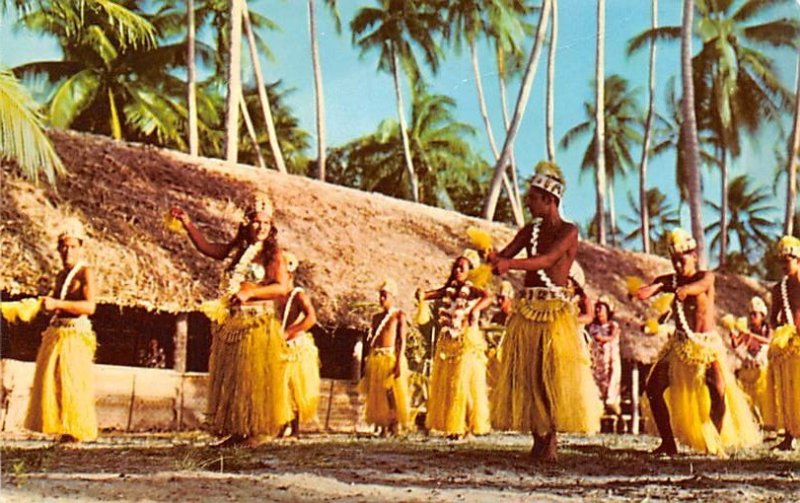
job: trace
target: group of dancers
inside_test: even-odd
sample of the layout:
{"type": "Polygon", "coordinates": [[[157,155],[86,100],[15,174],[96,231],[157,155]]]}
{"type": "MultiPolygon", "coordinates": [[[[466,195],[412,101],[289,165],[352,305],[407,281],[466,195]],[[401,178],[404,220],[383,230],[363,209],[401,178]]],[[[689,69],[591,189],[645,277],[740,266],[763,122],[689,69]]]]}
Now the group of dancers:
{"type": "MultiPolygon", "coordinates": [[[[573,265],[578,247],[578,228],[562,218],[559,208],[564,189],[563,175],[555,164],[545,161],[538,163],[525,202],[533,218],[502,250],[467,250],[454,260],[449,277],[441,288],[416,293],[420,304],[438,299],[438,336],[431,355],[432,367],[425,417],[425,428],[455,437],[488,433],[491,429],[530,432],[533,438],[532,456],[537,459],[556,460],[558,432],[597,433],[610,390],[600,392],[593,376],[592,355],[580,328],[573,265]],[[515,294],[509,283],[503,283],[500,318],[506,329],[491,361],[479,319],[493,297],[469,280],[482,258],[498,277],[513,271],[524,271],[524,289],[515,294]]],[[[314,420],[319,396],[319,355],[309,330],[317,321],[309,294],[293,284],[298,258],[279,247],[272,203],[263,193],[254,196],[233,239],[226,243],[210,242],[180,207],[170,210],[199,252],[213,259],[230,261],[220,282],[222,315],[213,324],[209,368],[208,426],[227,445],[241,443],[254,447],[277,436],[298,432],[299,423],[314,420]]],[[[727,363],[721,337],[715,328],[715,284],[713,272],[699,269],[696,244],[687,232],[677,229],[668,234],[673,271],[640,288],[635,296],[642,301],[665,291],[674,294],[672,305],[674,328],[647,380],[645,401],[662,441],[655,454],[675,455],[678,440],[697,451],[722,455],[761,442],[762,437],[748,398],[727,363]]],[[[93,278],[80,253],[86,236],[78,221],[69,220],[57,243],[64,268],[56,278],[57,297],[44,297],[41,308],[54,314],[40,345],[26,427],[70,440],[92,440],[98,435],[90,380],[95,338],[88,318],[95,308],[93,278]]],[[[786,432],[781,448],[792,448],[792,440],[800,434],[800,260],[800,240],[784,236],[778,246],[786,274],[772,292],[771,333],[761,385],[762,399],[769,403],[773,426],[786,432]]],[[[387,279],[377,288],[381,311],[373,317],[366,345],[366,365],[360,388],[365,396],[365,420],[390,434],[408,427],[412,419],[406,351],[407,314],[396,307],[398,291],[395,281],[387,279]]],[[[597,337],[614,337],[614,324],[608,320],[612,302],[601,298],[599,310],[605,313],[597,337]]]]}

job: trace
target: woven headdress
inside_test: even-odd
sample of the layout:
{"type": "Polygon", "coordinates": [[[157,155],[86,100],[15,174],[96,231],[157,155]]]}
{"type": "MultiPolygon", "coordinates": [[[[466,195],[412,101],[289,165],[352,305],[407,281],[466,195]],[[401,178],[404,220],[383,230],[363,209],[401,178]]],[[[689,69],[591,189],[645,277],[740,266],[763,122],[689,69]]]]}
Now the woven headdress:
{"type": "Polygon", "coordinates": [[[266,193],[260,192],[255,192],[252,197],[246,208],[246,214],[250,215],[258,213],[266,213],[271,217],[274,212],[274,207],[272,201],[266,193]]]}
{"type": "Polygon", "coordinates": [[[778,252],[779,256],[784,257],[792,257],[800,259],[800,239],[793,236],[785,236],[781,238],[778,244],[778,252]]]}
{"type": "Polygon", "coordinates": [[[384,291],[393,296],[397,296],[398,287],[396,283],[393,279],[389,278],[385,278],[380,287],[378,291],[384,291]]]}
{"type": "Polygon", "coordinates": [[[82,242],[87,238],[84,226],[78,218],[74,217],[70,217],[63,222],[58,237],[59,240],[66,238],[75,238],[82,242]]]}
{"type": "Polygon", "coordinates": [[[530,185],[545,191],[551,194],[560,200],[565,190],[565,185],[562,171],[556,163],[549,161],[540,161],[534,168],[534,175],[531,180],[530,185]]]}
{"type": "Polygon", "coordinates": [[[760,313],[766,317],[768,313],[768,309],[764,301],[758,296],[753,296],[750,301],[750,312],[760,313]]]}
{"type": "Polygon", "coordinates": [[[470,248],[466,248],[458,258],[465,258],[473,269],[480,265],[480,257],[477,251],[470,248]]]}
{"type": "Polygon", "coordinates": [[[685,230],[680,228],[676,228],[669,232],[668,237],[670,255],[681,254],[695,250],[697,248],[697,244],[694,238],[685,230]]]}

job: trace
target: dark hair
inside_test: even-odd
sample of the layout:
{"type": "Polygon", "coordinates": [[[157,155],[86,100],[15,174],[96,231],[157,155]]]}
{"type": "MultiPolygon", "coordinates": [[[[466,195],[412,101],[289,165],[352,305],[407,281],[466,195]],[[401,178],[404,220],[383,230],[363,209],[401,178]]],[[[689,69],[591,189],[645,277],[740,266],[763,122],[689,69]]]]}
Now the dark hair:
{"type": "MultiPolygon", "coordinates": [[[[610,322],[614,320],[614,312],[610,307],[609,305],[604,302],[600,302],[598,301],[595,305],[595,309],[599,306],[605,306],[607,314],[608,321],[610,322]]],[[[595,316],[595,320],[597,318],[596,314],[595,316]]]]}
{"type": "Polygon", "coordinates": [[[449,276],[445,284],[445,288],[455,284],[456,280],[455,275],[456,275],[455,270],[455,264],[460,260],[466,261],[470,270],[473,268],[471,263],[466,257],[460,256],[456,258],[451,266],[451,271],[449,276]]]}

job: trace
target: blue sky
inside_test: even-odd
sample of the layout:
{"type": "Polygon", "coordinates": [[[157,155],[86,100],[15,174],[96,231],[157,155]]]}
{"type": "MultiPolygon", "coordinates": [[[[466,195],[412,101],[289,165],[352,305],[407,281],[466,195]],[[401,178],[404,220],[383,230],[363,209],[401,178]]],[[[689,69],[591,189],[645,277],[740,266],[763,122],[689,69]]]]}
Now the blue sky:
{"type": "MultiPolygon", "coordinates": [[[[324,81],[329,145],[337,145],[375,130],[380,120],[397,118],[391,76],[377,71],[377,51],[361,56],[351,42],[348,25],[360,6],[374,4],[369,0],[339,2],[344,33],[337,35],[331,15],[318,1],[319,33],[324,81]]],[[[557,54],[555,97],[555,134],[557,143],[565,131],[584,119],[583,102],[594,98],[590,85],[595,66],[595,2],[590,0],[560,0],[559,5],[559,36],[557,54]]],[[[281,79],[286,87],[293,89],[287,100],[305,129],[314,135],[314,93],[309,48],[306,1],[297,0],[250,0],[251,7],[275,21],[281,30],[262,33],[274,54],[274,60],[262,60],[266,80],[281,79]]],[[[646,0],[606,0],[606,75],[617,73],[630,81],[632,87],[639,89],[643,109],[646,101],[647,51],[643,50],[628,59],[625,54],[625,45],[630,38],[648,27],[650,22],[650,2],[646,0]]],[[[466,50],[459,55],[447,49],[447,57],[436,76],[428,75],[431,91],[452,96],[457,102],[456,118],[475,126],[477,134],[470,142],[488,160],[491,154],[479,113],[473,75],[466,50]]],[[[545,52],[540,60],[534,87],[516,143],[516,153],[522,177],[529,174],[533,165],[545,156],[544,127],[545,52]]],[[[584,145],[583,140],[566,151],[559,149],[556,157],[568,179],[569,186],[564,202],[564,214],[584,224],[594,212],[594,177],[589,173],[579,178],[579,165],[584,145]]],[[[32,60],[58,58],[61,54],[53,41],[11,28],[12,19],[0,19],[0,64],[11,67],[32,60]]],[[[746,144],[743,154],[731,164],[731,177],[747,172],[771,188],[774,178],[774,154],[775,130],[771,127],[746,144]]],[[[666,113],[665,94],[668,77],[679,75],[679,44],[661,43],[657,53],[657,110],[666,113]]],[[[482,43],[480,53],[483,82],[496,136],[502,129],[502,118],[492,51],[482,43]]],[[[674,156],[670,154],[650,161],[649,186],[657,186],[677,204],[674,180],[674,156]]],[[[780,78],[788,88],[794,89],[795,57],[793,51],[770,51],[779,61],[780,78]]],[[[625,192],[637,190],[638,176],[633,172],[615,188],[618,215],[631,214],[625,192]]],[[[662,0],[659,4],[659,25],[679,25],[681,14],[679,0],[662,0]]],[[[719,200],[718,174],[705,172],[704,181],[708,199],[719,200]]],[[[513,81],[509,89],[509,106],[513,107],[519,83],[513,81]]],[[[785,9],[784,15],[800,15],[800,3],[785,9]]],[[[784,192],[780,187],[774,204],[782,206],[784,192]]],[[[787,128],[791,119],[788,113],[783,122],[787,128]]],[[[245,76],[250,69],[246,61],[245,76]]],[[[314,156],[315,145],[308,154],[314,156]]]]}

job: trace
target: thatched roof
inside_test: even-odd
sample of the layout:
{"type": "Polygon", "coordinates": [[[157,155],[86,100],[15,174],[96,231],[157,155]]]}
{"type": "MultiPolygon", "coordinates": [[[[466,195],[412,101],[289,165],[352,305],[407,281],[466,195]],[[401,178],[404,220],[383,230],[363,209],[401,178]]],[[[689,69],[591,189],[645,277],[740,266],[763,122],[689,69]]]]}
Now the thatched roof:
{"type": "MultiPolygon", "coordinates": [[[[384,276],[396,278],[404,308],[409,309],[415,288],[439,286],[446,278],[452,258],[468,245],[466,229],[474,224],[491,232],[498,244],[508,241],[515,230],[451,212],[290,175],[244,166],[230,166],[219,160],[197,158],[149,146],[114,141],[104,137],[60,131],[50,135],[70,174],[60,179],[56,189],[34,185],[14,175],[7,166],[3,168],[0,287],[10,293],[44,293],[52,284],[51,272],[58,266],[55,244],[58,224],[67,215],[77,216],[85,223],[90,239],[86,250],[100,280],[99,297],[101,302],[173,312],[194,310],[201,301],[215,298],[223,264],[200,256],[185,238],[165,230],[161,219],[171,205],[183,206],[202,229],[216,240],[231,239],[238,220],[237,208],[257,188],[268,191],[275,201],[280,244],[301,258],[298,282],[309,289],[323,324],[363,326],[365,314],[353,305],[376,301],[376,288],[384,276]]],[[[582,243],[579,258],[587,273],[590,293],[606,292],[619,298],[618,318],[627,323],[640,323],[639,306],[630,306],[625,297],[624,276],[635,274],[648,278],[670,270],[667,260],[582,243]]],[[[722,311],[742,312],[749,296],[762,290],[756,282],[735,277],[723,277],[720,281],[718,302],[722,311]]],[[[657,352],[658,341],[636,337],[636,344],[622,344],[645,361],[657,352]]]]}

